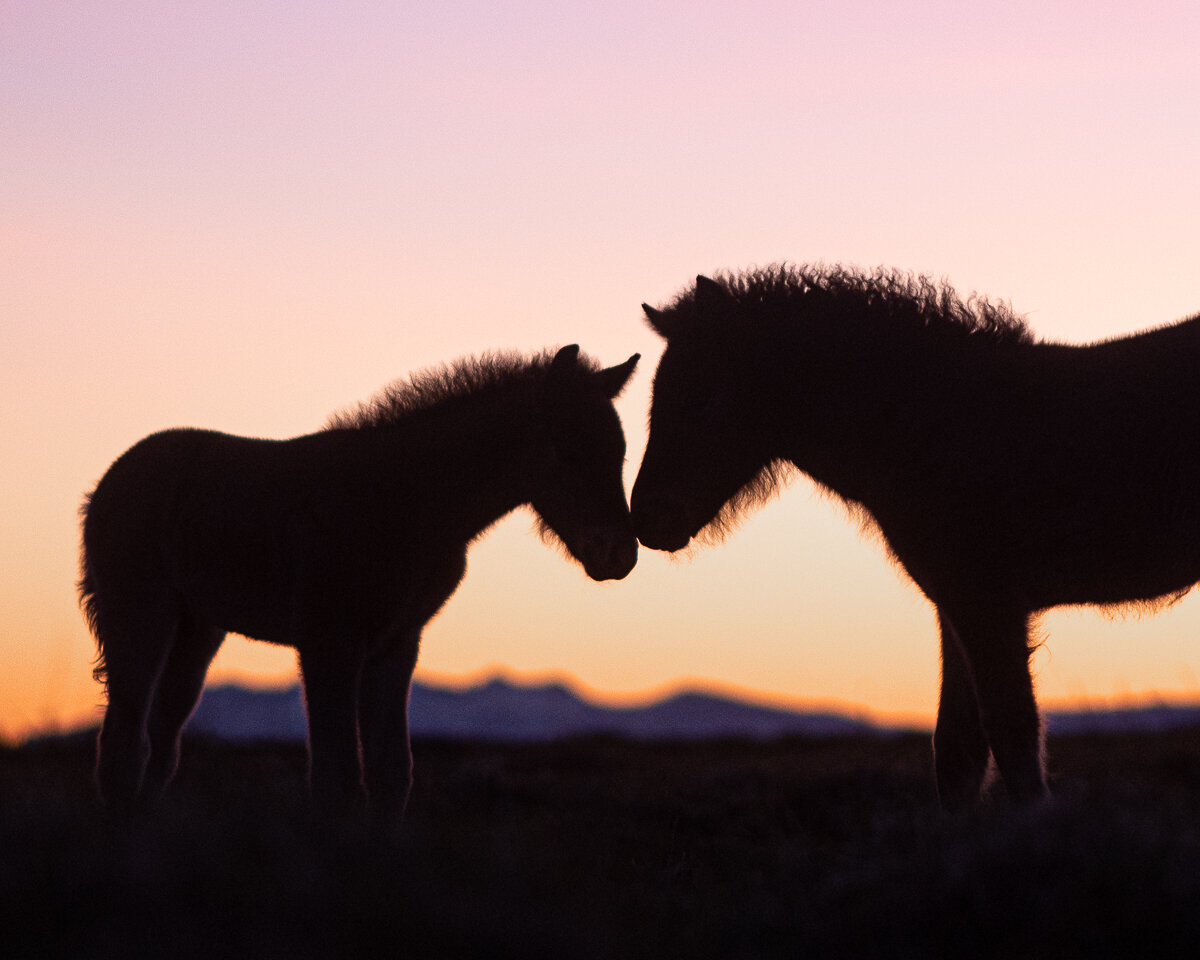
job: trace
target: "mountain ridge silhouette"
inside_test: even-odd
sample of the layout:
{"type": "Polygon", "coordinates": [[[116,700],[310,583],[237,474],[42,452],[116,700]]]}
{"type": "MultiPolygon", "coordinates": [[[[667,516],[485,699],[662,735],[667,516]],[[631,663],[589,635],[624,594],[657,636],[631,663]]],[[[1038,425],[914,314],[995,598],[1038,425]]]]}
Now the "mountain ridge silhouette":
{"type": "MultiPolygon", "coordinates": [[[[496,676],[470,688],[451,688],[414,681],[410,705],[410,723],[412,736],[486,740],[543,742],[576,735],[605,734],[641,739],[693,739],[728,736],[743,736],[763,739],[791,734],[815,736],[874,734],[887,732],[869,721],[828,711],[797,711],[751,703],[728,696],[686,689],[642,706],[616,707],[593,703],[563,683],[518,684],[496,676]]],[[[207,687],[187,731],[212,735],[231,740],[304,739],[306,728],[302,693],[298,684],[283,689],[253,690],[233,683],[207,687]]]]}
{"type": "MultiPolygon", "coordinates": [[[[795,710],[763,705],[730,696],[687,688],[647,704],[629,707],[608,706],[592,702],[564,683],[521,684],[498,676],[463,689],[414,681],[410,706],[410,721],[412,736],[491,741],[546,742],[571,736],[611,735],[640,740],[739,737],[762,739],[793,735],[818,737],[897,734],[906,730],[835,712],[795,710]]],[[[187,731],[232,740],[304,740],[306,730],[303,696],[299,684],[280,689],[255,690],[234,683],[207,687],[187,731]]],[[[1047,712],[1048,731],[1058,735],[1124,732],[1159,732],[1200,724],[1200,705],[1153,704],[1121,708],[1047,712]]]]}

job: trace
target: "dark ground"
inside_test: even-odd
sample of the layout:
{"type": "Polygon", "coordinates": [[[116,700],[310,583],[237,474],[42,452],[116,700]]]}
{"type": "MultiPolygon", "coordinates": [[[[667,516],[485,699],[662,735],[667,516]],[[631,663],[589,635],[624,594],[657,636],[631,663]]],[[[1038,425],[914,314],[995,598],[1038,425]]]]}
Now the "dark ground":
{"type": "Polygon", "coordinates": [[[1200,942],[1200,730],[1167,734],[1058,738],[1049,744],[1057,801],[1035,810],[1014,809],[999,796],[970,818],[944,819],[935,807],[928,737],[636,744],[606,738],[517,746],[417,742],[416,782],[404,838],[389,844],[356,825],[322,826],[310,822],[303,801],[304,751],[291,745],[241,746],[191,740],[171,795],[153,817],[125,829],[109,828],[91,801],[91,740],[77,736],[0,751],[0,957],[189,958],[443,957],[532,958],[1068,958],[1196,956],[1200,942]]]}

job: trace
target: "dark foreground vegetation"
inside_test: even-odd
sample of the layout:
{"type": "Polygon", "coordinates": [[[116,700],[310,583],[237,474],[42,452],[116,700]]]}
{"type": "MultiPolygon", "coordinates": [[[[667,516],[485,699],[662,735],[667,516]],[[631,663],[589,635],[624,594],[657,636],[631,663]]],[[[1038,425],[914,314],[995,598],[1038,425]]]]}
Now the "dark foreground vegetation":
{"type": "Polygon", "coordinates": [[[605,738],[518,746],[416,742],[417,779],[405,836],[387,843],[359,825],[315,825],[305,812],[303,748],[290,745],[239,746],[191,740],[171,796],[152,817],[120,829],[107,824],[91,800],[91,740],[77,736],[0,750],[0,954],[6,958],[424,958],[822,958],[1193,957],[1200,941],[1200,730],[1167,734],[1059,738],[1050,743],[1056,802],[1036,809],[1015,809],[998,796],[970,818],[945,819],[935,807],[927,737],[638,744],[605,738]]]}

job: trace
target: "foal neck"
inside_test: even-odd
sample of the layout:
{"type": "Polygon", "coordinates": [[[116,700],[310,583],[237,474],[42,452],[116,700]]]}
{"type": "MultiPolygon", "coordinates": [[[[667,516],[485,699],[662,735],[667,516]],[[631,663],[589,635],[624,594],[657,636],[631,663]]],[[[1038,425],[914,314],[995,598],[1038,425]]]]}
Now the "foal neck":
{"type": "Polygon", "coordinates": [[[398,439],[411,454],[415,474],[428,491],[431,505],[443,515],[443,521],[470,539],[512,510],[530,500],[538,468],[546,456],[546,442],[532,390],[515,388],[457,400],[443,409],[435,408],[415,416],[406,424],[397,425],[398,439]]]}

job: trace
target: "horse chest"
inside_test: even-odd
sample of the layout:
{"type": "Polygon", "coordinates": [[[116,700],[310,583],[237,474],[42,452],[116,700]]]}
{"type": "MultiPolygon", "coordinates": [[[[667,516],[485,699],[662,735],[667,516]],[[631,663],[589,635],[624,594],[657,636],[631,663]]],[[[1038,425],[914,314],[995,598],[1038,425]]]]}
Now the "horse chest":
{"type": "Polygon", "coordinates": [[[406,575],[398,582],[397,595],[404,613],[416,625],[422,625],[432,618],[456,590],[465,575],[466,567],[466,555],[464,551],[435,558],[427,558],[424,562],[410,568],[406,575]]]}

